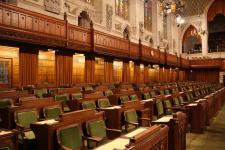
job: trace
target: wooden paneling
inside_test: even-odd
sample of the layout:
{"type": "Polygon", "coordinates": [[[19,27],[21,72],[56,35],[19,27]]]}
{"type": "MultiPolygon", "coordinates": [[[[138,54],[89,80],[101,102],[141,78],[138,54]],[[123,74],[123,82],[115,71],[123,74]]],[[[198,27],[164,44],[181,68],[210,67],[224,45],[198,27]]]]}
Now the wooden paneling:
{"type": "Polygon", "coordinates": [[[161,52],[160,50],[160,64],[166,64],[166,53],[165,52],[161,52]]]}
{"type": "Polygon", "coordinates": [[[44,84],[42,83],[46,82],[52,85],[56,85],[56,84],[55,80],[56,82],[55,75],[56,77],[55,70],[55,52],[53,51],[39,51],[38,72],[38,84],[44,84]]]}
{"type": "Polygon", "coordinates": [[[45,44],[55,46],[64,46],[67,44],[65,43],[66,37],[66,22],[63,20],[56,19],[52,17],[48,17],[48,16],[37,13],[17,7],[10,5],[0,3],[0,29],[2,35],[1,38],[12,40],[16,40],[20,39],[21,41],[25,41],[30,43],[45,44]]]}
{"type": "Polygon", "coordinates": [[[188,79],[194,81],[202,81],[212,83],[219,83],[219,70],[217,69],[200,69],[196,70],[193,70],[188,73],[188,79]]]}
{"type": "Polygon", "coordinates": [[[133,59],[139,59],[140,55],[139,46],[139,44],[133,43],[131,41],[130,46],[130,58],[133,59]]]}
{"type": "Polygon", "coordinates": [[[95,31],[94,38],[95,52],[100,54],[104,54],[112,56],[122,57],[126,57],[129,58],[129,41],[124,39],[120,38],[107,34],[97,31],[95,31]]]}
{"type": "Polygon", "coordinates": [[[149,82],[155,82],[159,80],[159,75],[158,77],[159,73],[157,69],[154,69],[150,68],[149,71],[149,82]]]}
{"type": "Polygon", "coordinates": [[[113,61],[113,81],[116,82],[122,82],[122,72],[123,62],[121,61],[113,61]]]}
{"type": "Polygon", "coordinates": [[[81,51],[90,51],[91,49],[91,33],[90,29],[86,29],[73,25],[69,24],[68,27],[68,46],[69,48],[81,51]]]}
{"type": "Polygon", "coordinates": [[[79,54],[77,55],[73,55],[73,84],[78,83],[83,83],[84,81],[84,77],[85,61],[85,56],[79,54]]]}
{"type": "Polygon", "coordinates": [[[179,66],[179,64],[178,57],[175,55],[174,55],[167,53],[166,55],[167,59],[166,57],[167,63],[167,65],[173,66],[177,66],[175,67],[179,66]]]}
{"type": "Polygon", "coordinates": [[[159,63],[160,59],[160,55],[159,50],[154,49],[146,46],[142,45],[142,52],[141,50],[142,55],[141,56],[143,57],[141,57],[143,61],[151,62],[154,63],[159,63]]]}
{"type": "Polygon", "coordinates": [[[104,71],[105,73],[104,68],[104,58],[95,58],[95,82],[98,83],[104,83],[105,82],[104,71]]]}
{"type": "Polygon", "coordinates": [[[189,60],[184,58],[181,58],[181,67],[184,68],[189,68],[190,67],[189,60]]]}
{"type": "Polygon", "coordinates": [[[221,68],[222,62],[222,60],[220,59],[200,59],[196,60],[191,60],[190,62],[191,68],[221,68]]]}

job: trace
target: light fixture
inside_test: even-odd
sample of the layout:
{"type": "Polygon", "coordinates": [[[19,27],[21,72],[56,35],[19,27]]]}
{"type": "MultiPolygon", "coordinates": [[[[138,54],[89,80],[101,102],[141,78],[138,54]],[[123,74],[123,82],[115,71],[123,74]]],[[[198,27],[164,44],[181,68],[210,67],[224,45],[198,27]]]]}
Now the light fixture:
{"type": "Polygon", "coordinates": [[[166,16],[171,13],[174,13],[175,15],[180,14],[184,11],[185,4],[183,0],[158,0],[160,3],[160,7],[161,13],[165,16],[166,16]]]}
{"type": "Polygon", "coordinates": [[[179,15],[177,15],[176,19],[177,25],[178,27],[183,24],[184,24],[185,20],[179,15]]]}
{"type": "Polygon", "coordinates": [[[198,17],[199,25],[197,26],[199,26],[198,30],[195,30],[194,32],[194,36],[199,37],[202,35],[205,35],[206,34],[206,30],[203,30],[202,27],[201,17],[199,11],[199,6],[198,9],[198,17]]]}

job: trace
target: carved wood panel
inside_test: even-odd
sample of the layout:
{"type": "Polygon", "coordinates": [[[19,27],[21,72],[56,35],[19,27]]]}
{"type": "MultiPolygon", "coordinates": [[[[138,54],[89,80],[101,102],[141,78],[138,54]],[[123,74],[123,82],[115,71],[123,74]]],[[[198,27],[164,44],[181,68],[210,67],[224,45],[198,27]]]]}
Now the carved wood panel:
{"type": "Polygon", "coordinates": [[[134,59],[138,59],[140,57],[139,44],[134,43],[130,43],[130,58],[134,59]]]}
{"type": "Polygon", "coordinates": [[[175,55],[174,55],[167,53],[166,57],[167,55],[167,60],[166,58],[167,62],[167,65],[178,66],[179,63],[178,62],[177,56],[175,55]]]}

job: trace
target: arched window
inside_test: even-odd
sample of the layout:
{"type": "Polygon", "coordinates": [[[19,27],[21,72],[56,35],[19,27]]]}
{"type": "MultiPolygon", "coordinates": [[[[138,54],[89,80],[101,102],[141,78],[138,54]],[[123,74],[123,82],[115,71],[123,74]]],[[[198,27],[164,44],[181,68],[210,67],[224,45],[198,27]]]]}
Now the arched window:
{"type": "Polygon", "coordinates": [[[128,0],[116,0],[116,15],[122,17],[123,19],[128,20],[129,14],[129,4],[128,0]]]}
{"type": "Polygon", "coordinates": [[[90,28],[90,25],[91,21],[87,12],[86,11],[82,11],[78,17],[78,26],[80,26],[86,28],[90,28]]]}
{"type": "Polygon", "coordinates": [[[202,42],[201,37],[197,34],[197,30],[194,26],[190,25],[185,32],[183,37],[182,48],[182,52],[185,53],[201,53],[202,51],[202,42]]]}
{"type": "Polygon", "coordinates": [[[144,28],[147,30],[151,32],[152,30],[152,1],[150,0],[145,0],[144,5],[144,28]]]}

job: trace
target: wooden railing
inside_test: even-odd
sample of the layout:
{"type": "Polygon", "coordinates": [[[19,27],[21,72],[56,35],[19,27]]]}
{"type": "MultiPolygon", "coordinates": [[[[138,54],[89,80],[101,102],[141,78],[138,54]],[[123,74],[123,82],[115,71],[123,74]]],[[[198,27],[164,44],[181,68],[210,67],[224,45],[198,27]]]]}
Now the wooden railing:
{"type": "Polygon", "coordinates": [[[191,68],[221,68],[222,66],[222,59],[198,59],[196,60],[191,60],[190,63],[191,68]]]}
{"type": "Polygon", "coordinates": [[[112,56],[134,60],[139,60],[144,61],[150,63],[160,63],[160,64],[173,66],[180,67],[184,67],[181,64],[185,64],[184,66],[187,69],[188,63],[182,61],[178,61],[178,57],[175,55],[169,54],[165,52],[161,52],[157,49],[154,49],[147,46],[142,45],[141,41],[138,43],[134,43],[128,40],[111,35],[95,30],[92,24],[90,29],[83,28],[72,24],[68,23],[66,14],[62,20],[20,8],[13,5],[5,4],[0,2],[0,39],[10,41],[14,41],[18,43],[22,42],[31,44],[40,45],[47,47],[60,48],[86,53],[90,52],[94,53],[108,56],[112,56]]]}

